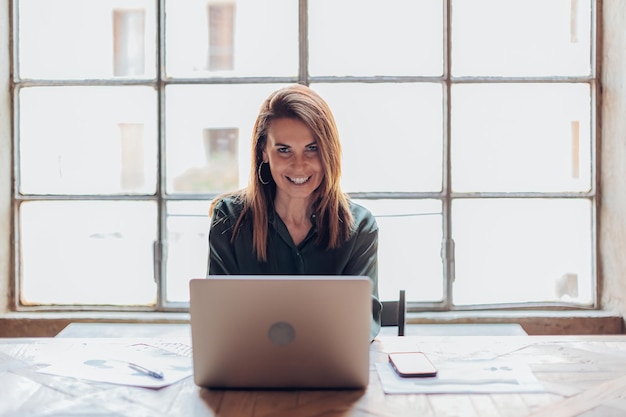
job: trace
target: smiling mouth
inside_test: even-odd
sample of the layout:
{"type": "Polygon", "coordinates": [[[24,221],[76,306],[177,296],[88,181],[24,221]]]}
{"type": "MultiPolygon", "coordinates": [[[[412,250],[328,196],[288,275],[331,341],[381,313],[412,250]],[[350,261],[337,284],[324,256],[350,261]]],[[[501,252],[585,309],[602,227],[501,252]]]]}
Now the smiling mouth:
{"type": "Polygon", "coordinates": [[[307,182],[308,182],[311,177],[309,176],[307,177],[287,177],[291,182],[297,185],[301,185],[307,182]]]}

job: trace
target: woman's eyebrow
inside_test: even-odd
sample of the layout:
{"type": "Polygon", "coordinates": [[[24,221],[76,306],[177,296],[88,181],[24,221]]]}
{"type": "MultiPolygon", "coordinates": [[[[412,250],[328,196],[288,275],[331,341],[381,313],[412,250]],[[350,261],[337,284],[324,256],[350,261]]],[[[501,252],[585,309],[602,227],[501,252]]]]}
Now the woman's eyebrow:
{"type": "MultiPolygon", "coordinates": [[[[275,147],[286,147],[291,148],[292,146],[290,145],[278,142],[273,145],[275,147]]],[[[304,148],[308,147],[312,145],[317,145],[317,141],[314,141],[308,144],[304,145],[304,148]]]]}

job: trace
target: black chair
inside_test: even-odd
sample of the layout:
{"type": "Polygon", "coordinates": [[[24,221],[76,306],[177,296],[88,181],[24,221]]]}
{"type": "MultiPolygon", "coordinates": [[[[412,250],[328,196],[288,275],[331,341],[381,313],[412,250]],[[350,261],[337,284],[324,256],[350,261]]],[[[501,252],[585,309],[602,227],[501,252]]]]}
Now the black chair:
{"type": "Polygon", "coordinates": [[[404,336],[405,332],[406,314],[406,307],[405,290],[400,290],[398,300],[390,301],[382,301],[381,324],[383,326],[398,326],[398,336],[404,336]]]}

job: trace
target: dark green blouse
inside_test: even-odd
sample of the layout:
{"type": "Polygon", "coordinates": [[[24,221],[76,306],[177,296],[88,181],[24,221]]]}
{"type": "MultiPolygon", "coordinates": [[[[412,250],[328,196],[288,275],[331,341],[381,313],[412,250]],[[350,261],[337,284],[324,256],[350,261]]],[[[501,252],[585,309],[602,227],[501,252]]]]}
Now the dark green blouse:
{"type": "Polygon", "coordinates": [[[315,244],[317,233],[314,220],[313,226],[303,241],[296,247],[282,219],[272,210],[269,216],[267,256],[268,262],[258,262],[253,246],[252,223],[244,222],[241,226],[234,242],[231,242],[233,228],[243,208],[243,204],[231,196],[221,200],[216,206],[213,214],[209,236],[209,256],[208,275],[359,275],[371,277],[373,287],[372,302],[373,312],[371,330],[372,340],[380,331],[380,317],[381,305],[378,299],[378,267],[377,262],[378,228],[374,217],[367,209],[351,201],[350,208],[355,221],[354,229],[349,239],[339,248],[328,250],[315,244]]]}

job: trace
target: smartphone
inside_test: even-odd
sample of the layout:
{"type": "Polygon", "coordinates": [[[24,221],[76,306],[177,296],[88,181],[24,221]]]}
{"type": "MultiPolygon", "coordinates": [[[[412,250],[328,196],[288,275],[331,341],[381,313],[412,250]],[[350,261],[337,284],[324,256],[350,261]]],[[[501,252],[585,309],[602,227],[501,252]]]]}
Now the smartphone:
{"type": "Polygon", "coordinates": [[[388,353],[389,360],[395,370],[400,376],[407,377],[432,377],[437,375],[437,369],[423,352],[400,352],[396,353],[388,353]]]}

